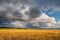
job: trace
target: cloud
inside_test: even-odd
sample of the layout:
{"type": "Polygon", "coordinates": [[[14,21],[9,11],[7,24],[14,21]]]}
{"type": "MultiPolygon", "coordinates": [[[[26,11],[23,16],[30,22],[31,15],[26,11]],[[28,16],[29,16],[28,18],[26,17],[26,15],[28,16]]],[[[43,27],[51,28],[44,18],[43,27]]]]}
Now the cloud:
{"type": "Polygon", "coordinates": [[[57,0],[34,0],[34,2],[37,7],[39,7],[39,8],[43,8],[43,11],[45,9],[45,11],[51,8],[54,9],[55,11],[60,11],[60,0],[57,1],[57,0]],[[44,7],[44,8],[43,8],[44,7]]]}
{"type": "Polygon", "coordinates": [[[29,14],[30,18],[34,18],[39,17],[41,13],[39,9],[36,7],[34,7],[30,9],[30,13],[29,14]]]}
{"type": "Polygon", "coordinates": [[[10,23],[9,26],[13,28],[25,28],[24,23],[20,21],[14,21],[10,23]]]}
{"type": "Polygon", "coordinates": [[[31,20],[26,22],[18,21],[17,20],[10,23],[10,27],[11,26],[15,28],[59,28],[57,27],[53,27],[58,24],[56,23],[58,22],[56,22],[54,17],[50,17],[44,13],[42,13],[39,17],[35,18],[34,18],[31,20]]]}
{"type": "Polygon", "coordinates": [[[22,5],[18,6],[11,4],[7,4],[7,5],[1,8],[0,6],[0,8],[1,12],[0,10],[0,15],[9,19],[14,19],[15,20],[16,19],[21,20],[25,20],[26,19],[27,21],[28,17],[26,14],[29,12],[29,6],[21,4],[22,5]],[[22,8],[23,7],[25,8],[22,8]],[[4,16],[4,14],[5,14],[5,15],[4,16]]]}
{"type": "Polygon", "coordinates": [[[38,21],[45,22],[49,22],[56,23],[55,20],[55,18],[53,17],[49,17],[47,14],[43,13],[38,17],[35,19],[38,21]]]}
{"type": "Polygon", "coordinates": [[[2,6],[0,6],[0,11],[6,11],[7,9],[2,6]]]}
{"type": "MultiPolygon", "coordinates": [[[[12,27],[12,28],[59,28],[60,24],[56,22],[54,17],[50,17],[50,16],[48,16],[48,15],[42,12],[43,9],[44,11],[48,11],[49,9],[52,8],[53,6],[52,6],[53,4],[56,3],[56,0],[53,3],[52,0],[48,1],[46,0],[44,1],[44,0],[38,0],[38,1],[35,0],[10,0],[10,1],[9,0],[7,1],[7,0],[4,1],[4,0],[2,1],[2,3],[1,3],[2,5],[0,5],[0,22],[2,20],[4,21],[4,20],[11,20],[10,23],[9,22],[6,22],[8,24],[6,25],[7,27],[12,27]],[[38,4],[40,3],[41,5],[38,5],[38,6],[36,4],[35,2],[38,2],[38,4]],[[46,3],[43,3],[44,2],[46,1],[46,3]],[[48,5],[48,4],[50,4],[48,5]],[[51,2],[52,2],[52,3],[51,2]],[[42,3],[42,4],[41,3],[42,3]],[[50,3],[51,3],[51,4],[50,3]],[[52,4],[52,5],[51,4],[52,4]],[[39,7],[38,7],[39,6],[39,7]]],[[[55,6],[55,5],[54,5],[55,6]]],[[[5,22],[4,23],[5,23],[5,22]]]]}
{"type": "Polygon", "coordinates": [[[11,19],[11,20],[24,20],[25,21],[25,20],[28,20],[30,17],[38,17],[38,15],[40,15],[40,12],[38,8],[33,6],[32,5],[30,6],[30,2],[28,6],[27,4],[23,4],[23,2],[21,4],[20,3],[16,3],[16,4],[10,3],[8,4],[8,3],[5,3],[5,5],[3,4],[3,5],[0,5],[0,6],[4,6],[2,7],[3,9],[1,10],[2,12],[4,12],[4,13],[0,13],[1,14],[1,16],[6,17],[7,19],[11,19]],[[5,13],[6,15],[4,15],[5,13]],[[5,10],[5,11],[2,10],[5,10]],[[4,15],[4,16],[3,15],[4,15]]]}
{"type": "Polygon", "coordinates": [[[43,28],[47,28],[51,27],[52,29],[52,25],[53,27],[56,23],[55,18],[54,17],[50,17],[44,13],[43,12],[40,16],[34,19],[36,22],[37,23],[38,23],[40,29],[40,27],[43,28]]]}

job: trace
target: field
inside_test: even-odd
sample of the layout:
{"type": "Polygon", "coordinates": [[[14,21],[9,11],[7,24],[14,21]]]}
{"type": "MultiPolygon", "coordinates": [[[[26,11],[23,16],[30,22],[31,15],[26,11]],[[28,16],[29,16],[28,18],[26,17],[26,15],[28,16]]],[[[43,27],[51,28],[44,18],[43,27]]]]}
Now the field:
{"type": "Polygon", "coordinates": [[[60,30],[41,30],[37,29],[39,30],[33,29],[0,29],[0,40],[60,40],[60,30]]]}

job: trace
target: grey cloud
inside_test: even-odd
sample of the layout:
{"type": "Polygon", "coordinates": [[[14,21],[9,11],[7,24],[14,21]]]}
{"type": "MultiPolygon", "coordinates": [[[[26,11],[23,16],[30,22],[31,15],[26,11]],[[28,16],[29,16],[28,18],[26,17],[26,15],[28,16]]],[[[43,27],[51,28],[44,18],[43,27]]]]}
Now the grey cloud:
{"type": "MultiPolygon", "coordinates": [[[[0,7],[0,20],[12,20],[12,21],[10,21],[10,23],[9,22],[7,22],[6,26],[8,26],[8,27],[12,27],[12,28],[15,27],[16,29],[17,27],[20,28],[21,27],[21,28],[50,28],[51,27],[52,28],[52,26],[54,26],[54,24],[56,22],[54,17],[53,18],[48,16],[48,15],[46,15],[45,13],[41,13],[41,8],[42,8],[42,6],[45,6],[46,5],[48,6],[48,3],[50,5],[50,2],[51,4],[54,3],[55,4],[55,1],[54,2],[51,0],[50,1],[46,0],[46,3],[42,3],[44,1],[42,0],[42,2],[41,2],[42,4],[37,6],[36,5],[34,2],[37,2],[40,3],[41,0],[35,0],[33,1],[33,0],[1,0],[2,1],[1,4],[3,4],[3,5],[0,5],[0,6],[3,6],[3,7],[0,7]],[[38,7],[38,6],[41,6],[41,8],[38,7]],[[44,14],[44,15],[41,15],[41,14],[44,14]],[[34,22],[34,21],[37,21],[37,22],[34,22]],[[32,21],[31,19],[33,19],[32,21]],[[51,2],[52,2],[52,3],[51,2]]],[[[51,6],[52,6],[52,5],[51,6]]],[[[54,27],[55,28],[55,27],[54,27]]]]}
{"type": "Polygon", "coordinates": [[[29,14],[31,18],[35,18],[40,16],[41,12],[40,11],[37,7],[33,7],[35,8],[30,9],[30,13],[29,14]]]}
{"type": "MultiPolygon", "coordinates": [[[[23,16],[25,17],[26,16],[26,17],[38,17],[38,15],[40,15],[40,12],[39,9],[37,7],[36,8],[33,7],[33,8],[30,8],[30,9],[26,7],[30,7],[26,5],[21,4],[22,6],[19,7],[18,5],[17,6],[12,4],[6,4],[6,5],[4,5],[7,10],[5,11],[6,13],[3,14],[6,14],[6,15],[9,14],[10,15],[11,14],[13,16],[12,19],[18,19],[21,20],[21,19],[23,20],[22,18],[23,16]],[[22,7],[23,7],[23,10],[22,7]],[[11,13],[9,14],[9,13],[11,13]],[[20,8],[21,7],[21,8],[20,8]],[[23,11],[23,12],[22,12],[23,11]],[[32,14],[32,15],[31,15],[32,14]],[[28,16],[27,15],[28,15],[28,16]]],[[[7,18],[9,18],[7,17],[7,18]]]]}

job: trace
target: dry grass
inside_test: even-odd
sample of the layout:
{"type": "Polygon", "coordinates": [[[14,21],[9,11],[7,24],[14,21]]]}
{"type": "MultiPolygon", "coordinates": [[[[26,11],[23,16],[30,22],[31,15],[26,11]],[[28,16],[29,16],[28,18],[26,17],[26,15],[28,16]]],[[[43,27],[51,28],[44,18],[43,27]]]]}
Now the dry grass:
{"type": "Polygon", "coordinates": [[[60,40],[60,30],[42,30],[30,29],[0,29],[0,40],[60,40]]]}

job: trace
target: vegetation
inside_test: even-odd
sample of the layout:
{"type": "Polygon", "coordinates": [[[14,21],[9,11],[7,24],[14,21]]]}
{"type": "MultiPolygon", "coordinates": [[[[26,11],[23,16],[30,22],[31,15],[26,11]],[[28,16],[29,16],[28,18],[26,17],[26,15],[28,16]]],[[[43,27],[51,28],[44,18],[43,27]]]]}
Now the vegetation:
{"type": "Polygon", "coordinates": [[[0,29],[0,40],[60,40],[60,30],[41,30],[37,29],[39,30],[33,29],[0,29]]]}

